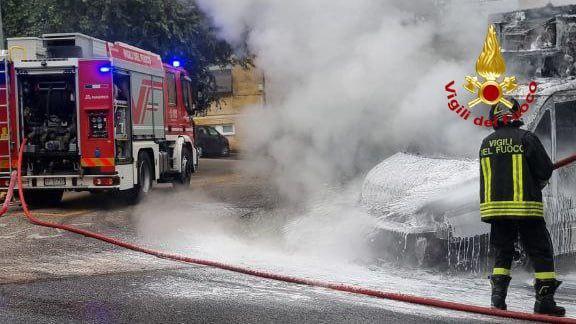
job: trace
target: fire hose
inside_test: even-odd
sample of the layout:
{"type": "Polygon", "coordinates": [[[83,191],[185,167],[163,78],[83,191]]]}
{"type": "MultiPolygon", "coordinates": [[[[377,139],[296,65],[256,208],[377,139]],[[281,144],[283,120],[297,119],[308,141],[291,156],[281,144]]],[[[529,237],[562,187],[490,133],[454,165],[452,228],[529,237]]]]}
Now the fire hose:
{"type": "Polygon", "coordinates": [[[554,163],[553,168],[555,170],[559,168],[563,167],[576,161],[576,154],[572,154],[574,155],[569,156],[554,163]]]}
{"type": "MultiPolygon", "coordinates": [[[[576,323],[576,318],[562,318],[544,315],[513,311],[508,311],[485,307],[441,300],[437,299],[376,290],[350,285],[296,277],[252,269],[209,260],[199,259],[176,254],[172,254],[143,247],[106,236],[101,234],[71,226],[43,221],[31,214],[26,203],[22,183],[22,158],[26,140],[24,140],[19,150],[17,172],[12,174],[8,191],[4,204],[0,210],[0,216],[6,212],[13,194],[15,179],[17,180],[19,195],[24,214],[31,224],[68,231],[105,242],[134,251],[139,252],[166,259],[211,267],[243,274],[290,283],[318,287],[379,298],[452,310],[513,319],[555,323],[576,323]]],[[[561,167],[576,160],[576,155],[556,163],[561,167]]]]}

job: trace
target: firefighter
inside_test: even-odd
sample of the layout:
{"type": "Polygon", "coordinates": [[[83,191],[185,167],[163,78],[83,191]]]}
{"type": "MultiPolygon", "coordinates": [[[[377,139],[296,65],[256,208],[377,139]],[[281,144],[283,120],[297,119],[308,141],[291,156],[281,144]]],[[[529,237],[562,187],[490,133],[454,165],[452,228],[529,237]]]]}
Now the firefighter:
{"type": "Polygon", "coordinates": [[[492,288],[491,307],[506,310],[505,301],[510,280],[510,271],[515,251],[515,242],[519,238],[532,262],[535,273],[535,289],[536,299],[534,307],[534,313],[565,316],[565,309],[556,305],[554,295],[561,281],[556,280],[551,239],[545,224],[541,190],[545,187],[553,171],[553,164],[539,139],[531,132],[519,128],[524,124],[518,115],[519,105],[517,101],[509,98],[514,104],[512,109],[500,103],[491,107],[490,120],[495,131],[484,139],[480,151],[480,211],[482,221],[491,224],[491,245],[495,254],[495,264],[490,278],[492,288]]]}

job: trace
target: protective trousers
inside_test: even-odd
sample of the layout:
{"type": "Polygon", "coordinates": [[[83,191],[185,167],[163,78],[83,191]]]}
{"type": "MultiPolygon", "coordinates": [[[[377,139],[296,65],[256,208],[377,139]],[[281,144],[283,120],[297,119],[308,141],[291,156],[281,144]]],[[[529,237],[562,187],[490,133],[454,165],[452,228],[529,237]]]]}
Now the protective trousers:
{"type": "Polygon", "coordinates": [[[543,220],[503,220],[495,220],[491,222],[491,236],[490,241],[495,254],[495,262],[493,270],[493,275],[510,275],[510,271],[515,250],[515,243],[519,235],[521,243],[532,262],[536,279],[554,279],[555,277],[553,248],[549,233],[543,220]]]}

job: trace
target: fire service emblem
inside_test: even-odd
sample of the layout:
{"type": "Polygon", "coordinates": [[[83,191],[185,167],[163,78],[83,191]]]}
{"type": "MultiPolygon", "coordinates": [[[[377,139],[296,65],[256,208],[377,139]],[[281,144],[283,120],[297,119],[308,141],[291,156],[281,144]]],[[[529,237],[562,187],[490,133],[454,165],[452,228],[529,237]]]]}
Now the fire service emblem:
{"type": "MultiPolygon", "coordinates": [[[[447,94],[448,104],[448,108],[458,114],[463,119],[467,121],[471,114],[469,109],[481,103],[491,106],[499,102],[512,109],[513,103],[504,96],[509,95],[518,87],[515,76],[505,76],[506,66],[494,25],[490,25],[483,45],[483,48],[476,62],[476,76],[466,76],[463,88],[475,95],[474,99],[468,102],[468,107],[460,104],[457,99],[457,93],[454,87],[455,81],[448,82],[445,87],[447,94]]],[[[520,114],[524,114],[529,109],[529,104],[533,102],[537,86],[535,82],[531,82],[529,86],[529,93],[526,98],[526,103],[521,105],[520,114]]],[[[492,127],[491,121],[481,116],[473,119],[475,125],[481,126],[492,127]]]]}
{"type": "Polygon", "coordinates": [[[492,105],[500,102],[512,109],[513,103],[503,97],[504,94],[509,94],[517,88],[516,79],[514,76],[501,78],[506,69],[504,59],[501,53],[501,48],[496,33],[495,28],[492,24],[488,30],[482,51],[476,62],[476,73],[483,78],[483,82],[480,82],[477,76],[466,76],[464,88],[468,91],[478,96],[467,104],[471,108],[482,102],[488,105],[492,105]]]}

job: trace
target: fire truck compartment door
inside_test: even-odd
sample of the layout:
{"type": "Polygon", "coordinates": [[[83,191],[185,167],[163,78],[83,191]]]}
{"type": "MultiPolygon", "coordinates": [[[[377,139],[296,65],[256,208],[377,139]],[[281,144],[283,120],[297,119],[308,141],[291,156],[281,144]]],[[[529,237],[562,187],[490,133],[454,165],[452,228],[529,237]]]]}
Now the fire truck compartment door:
{"type": "Polygon", "coordinates": [[[154,138],[160,138],[164,136],[164,129],[163,118],[164,110],[162,78],[157,77],[137,72],[131,72],[131,84],[132,110],[133,134],[135,137],[154,138]]]}
{"type": "Polygon", "coordinates": [[[157,77],[153,77],[153,92],[152,90],[153,98],[153,116],[154,132],[155,138],[165,138],[164,112],[164,105],[163,82],[163,78],[157,77]]]}

